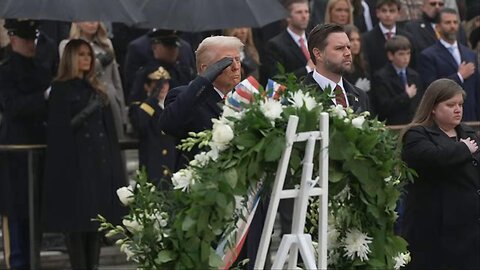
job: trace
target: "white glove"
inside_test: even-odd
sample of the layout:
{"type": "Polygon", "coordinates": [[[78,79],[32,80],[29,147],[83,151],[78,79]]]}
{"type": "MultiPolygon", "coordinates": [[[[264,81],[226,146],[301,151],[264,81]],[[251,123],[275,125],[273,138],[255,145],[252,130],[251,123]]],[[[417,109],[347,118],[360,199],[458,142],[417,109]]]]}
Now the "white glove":
{"type": "Polygon", "coordinates": [[[360,78],[355,82],[355,86],[366,92],[368,92],[370,89],[370,81],[366,78],[360,78]]]}

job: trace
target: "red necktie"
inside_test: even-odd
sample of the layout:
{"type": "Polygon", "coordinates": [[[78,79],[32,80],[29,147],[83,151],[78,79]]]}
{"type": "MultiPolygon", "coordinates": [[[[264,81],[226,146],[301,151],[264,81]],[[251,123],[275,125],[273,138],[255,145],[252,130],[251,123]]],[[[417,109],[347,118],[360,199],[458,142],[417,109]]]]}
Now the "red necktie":
{"type": "Polygon", "coordinates": [[[342,105],[345,109],[347,106],[347,104],[346,99],[341,87],[337,84],[334,90],[335,96],[336,101],[337,105],[342,105]]]}
{"type": "Polygon", "coordinates": [[[305,57],[307,61],[310,60],[310,55],[307,48],[306,49],[305,40],[301,37],[299,40],[301,50],[305,57]]]}
{"type": "Polygon", "coordinates": [[[387,41],[389,39],[393,36],[393,33],[390,31],[389,31],[385,34],[386,36],[387,41]]]}

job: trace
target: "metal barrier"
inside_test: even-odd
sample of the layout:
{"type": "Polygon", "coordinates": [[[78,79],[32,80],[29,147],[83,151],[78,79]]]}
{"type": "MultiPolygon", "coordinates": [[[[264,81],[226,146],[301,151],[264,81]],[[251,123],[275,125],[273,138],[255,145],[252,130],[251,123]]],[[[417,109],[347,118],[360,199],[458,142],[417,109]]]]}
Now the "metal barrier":
{"type": "MultiPolygon", "coordinates": [[[[30,261],[31,269],[39,269],[40,258],[39,245],[37,241],[39,239],[39,226],[37,226],[39,218],[37,209],[39,205],[38,201],[39,197],[38,182],[36,174],[33,170],[37,161],[39,154],[46,149],[46,145],[0,145],[0,152],[27,152],[28,156],[28,195],[29,217],[30,250],[30,261]]],[[[119,142],[120,148],[122,150],[138,149],[138,141],[132,139],[130,140],[123,140],[119,142]]],[[[468,125],[477,130],[477,134],[480,130],[480,122],[464,122],[468,125]]],[[[391,130],[399,131],[403,129],[406,125],[399,125],[395,126],[388,126],[391,130]]]]}

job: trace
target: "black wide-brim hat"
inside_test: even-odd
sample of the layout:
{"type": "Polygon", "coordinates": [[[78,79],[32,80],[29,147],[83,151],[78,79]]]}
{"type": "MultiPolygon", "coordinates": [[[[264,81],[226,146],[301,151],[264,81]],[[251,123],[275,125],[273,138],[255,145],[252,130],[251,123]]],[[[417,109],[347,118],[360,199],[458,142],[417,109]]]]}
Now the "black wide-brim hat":
{"type": "Polygon", "coordinates": [[[172,30],[154,29],[148,33],[148,37],[149,37],[152,43],[161,43],[167,46],[179,47],[180,46],[179,37],[177,33],[177,31],[172,30]]]}
{"type": "Polygon", "coordinates": [[[38,24],[37,22],[33,20],[23,19],[6,19],[5,22],[4,26],[7,30],[9,35],[14,35],[24,39],[35,39],[37,35],[38,24]]]}

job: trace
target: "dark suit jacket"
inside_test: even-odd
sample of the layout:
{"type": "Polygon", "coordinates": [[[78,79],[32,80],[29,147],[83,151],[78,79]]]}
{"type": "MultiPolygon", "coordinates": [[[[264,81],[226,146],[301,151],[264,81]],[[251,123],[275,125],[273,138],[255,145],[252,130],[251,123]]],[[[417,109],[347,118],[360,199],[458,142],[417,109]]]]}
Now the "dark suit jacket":
{"type": "Polygon", "coordinates": [[[372,82],[372,87],[369,94],[373,109],[381,121],[386,120],[386,125],[391,125],[408,124],[412,119],[416,109],[423,94],[422,82],[419,74],[411,68],[407,68],[406,72],[408,84],[415,84],[417,88],[417,93],[413,98],[409,98],[405,91],[405,87],[401,79],[392,65],[389,63],[375,73],[372,82]]]}
{"type": "MultiPolygon", "coordinates": [[[[124,82],[125,86],[124,90],[126,99],[129,99],[131,90],[134,82],[137,71],[143,66],[144,66],[155,61],[150,40],[146,34],[130,42],[128,46],[127,53],[125,57],[124,70],[124,82]]],[[[190,45],[184,40],[180,39],[180,51],[177,63],[174,65],[178,66],[187,67],[195,71],[195,59],[190,45]]]]}
{"type": "Polygon", "coordinates": [[[262,79],[262,84],[266,83],[268,79],[278,74],[277,62],[279,63],[284,67],[286,72],[292,72],[299,78],[308,74],[305,66],[307,65],[307,61],[301,49],[286,30],[284,31],[267,42],[265,49],[264,59],[262,61],[261,75],[262,79]]]}
{"type": "MultiPolygon", "coordinates": [[[[356,87],[347,81],[348,80],[343,79],[343,83],[347,96],[350,107],[357,113],[365,111],[370,111],[370,106],[369,99],[366,93],[362,90],[356,87]]],[[[302,82],[306,85],[315,85],[320,91],[324,91],[318,85],[316,81],[314,80],[313,76],[313,72],[310,72],[302,82]]],[[[333,101],[332,104],[333,106],[333,101]]]]}
{"type": "MultiPolygon", "coordinates": [[[[478,150],[473,156],[464,144],[450,138],[435,125],[426,127],[416,126],[407,131],[403,139],[403,160],[418,173],[418,178],[407,186],[404,221],[402,225],[402,235],[408,242],[412,260],[408,265],[408,269],[480,269],[480,248],[478,244],[480,240],[480,172],[479,168],[480,156],[478,150]]],[[[470,137],[480,143],[475,131],[464,125],[460,125],[456,128],[459,139],[470,137]]]]}
{"type": "MultiPolygon", "coordinates": [[[[463,87],[467,94],[464,105],[463,121],[476,121],[480,120],[480,95],[478,92],[480,88],[480,79],[478,70],[468,78],[462,83],[457,74],[458,70],[458,66],[450,52],[438,41],[436,43],[422,52],[420,56],[420,60],[418,70],[423,79],[423,84],[426,88],[435,80],[442,78],[448,78],[453,80],[463,87]]],[[[470,62],[474,63],[475,67],[478,67],[476,54],[465,46],[458,44],[459,49],[462,61],[470,62]]]]}
{"type": "MultiPolygon", "coordinates": [[[[214,89],[212,84],[208,82],[205,78],[199,76],[186,86],[181,86],[173,89],[168,92],[165,102],[165,108],[159,120],[160,129],[169,135],[175,137],[177,143],[188,137],[188,132],[199,132],[204,130],[211,129],[213,125],[211,119],[217,118],[221,115],[222,109],[219,105],[221,98],[214,89]]],[[[186,154],[189,158],[193,157],[196,151],[193,151],[186,154]]],[[[185,164],[185,160],[178,162],[177,169],[185,164]]]]}
{"type": "MultiPolygon", "coordinates": [[[[389,62],[387,56],[385,48],[385,44],[386,40],[381,30],[379,25],[377,24],[371,31],[367,32],[362,35],[362,47],[364,52],[365,60],[369,63],[370,71],[370,77],[372,78],[374,73],[385,65],[389,62]]],[[[401,35],[407,37],[411,41],[411,36],[406,32],[399,28],[397,24],[395,35],[401,35]]],[[[410,64],[411,68],[415,66],[414,60],[415,58],[415,53],[414,49],[411,49],[412,55],[410,64]]]]}
{"type": "MultiPolygon", "coordinates": [[[[413,46],[414,47],[418,57],[423,50],[436,43],[437,39],[436,35],[434,30],[429,22],[422,18],[422,19],[407,22],[404,29],[411,34],[412,38],[413,46]]],[[[457,41],[466,46],[466,35],[461,26],[457,35],[457,41]]]]}

